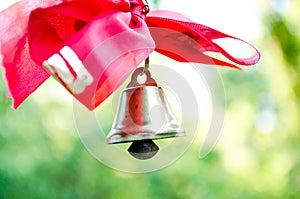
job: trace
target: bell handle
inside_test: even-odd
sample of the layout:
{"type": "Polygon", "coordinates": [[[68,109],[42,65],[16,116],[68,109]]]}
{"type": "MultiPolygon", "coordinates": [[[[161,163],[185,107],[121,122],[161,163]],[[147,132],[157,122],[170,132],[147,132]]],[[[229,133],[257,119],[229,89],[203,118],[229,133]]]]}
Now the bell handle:
{"type": "Polygon", "coordinates": [[[127,86],[128,89],[128,87],[145,86],[157,86],[157,85],[156,81],[152,78],[149,70],[144,70],[144,68],[142,67],[138,68],[133,72],[133,73],[131,77],[131,81],[130,82],[127,86]],[[146,75],[146,81],[144,83],[140,84],[138,81],[138,76],[143,75],[143,74],[146,75]]]}

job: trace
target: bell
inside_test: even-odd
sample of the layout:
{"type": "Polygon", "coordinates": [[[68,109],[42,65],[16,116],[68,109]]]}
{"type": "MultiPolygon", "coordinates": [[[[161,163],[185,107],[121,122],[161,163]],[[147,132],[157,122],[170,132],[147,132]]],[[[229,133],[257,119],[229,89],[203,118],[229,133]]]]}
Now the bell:
{"type": "Polygon", "coordinates": [[[114,122],[111,130],[107,137],[107,142],[111,144],[129,142],[133,142],[133,143],[128,150],[131,155],[139,159],[148,159],[154,156],[159,149],[152,140],[165,138],[185,136],[185,133],[183,129],[176,119],[169,106],[167,100],[161,87],[158,87],[154,79],[152,79],[149,70],[144,70],[143,68],[139,68],[134,71],[131,80],[126,89],[122,91],[114,122]],[[139,84],[137,79],[139,75],[144,73],[147,78],[144,84],[139,84]]]}

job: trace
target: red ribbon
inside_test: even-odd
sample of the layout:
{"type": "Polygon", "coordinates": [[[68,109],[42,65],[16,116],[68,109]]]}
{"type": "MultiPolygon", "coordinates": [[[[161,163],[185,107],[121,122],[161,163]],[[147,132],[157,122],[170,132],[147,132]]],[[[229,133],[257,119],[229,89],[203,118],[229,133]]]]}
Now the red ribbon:
{"type": "Polygon", "coordinates": [[[142,0],[87,0],[83,1],[77,0],[22,0],[11,7],[0,13],[1,54],[3,55],[3,64],[8,87],[8,96],[13,98],[13,107],[16,108],[52,74],[80,101],[91,110],[98,106],[122,83],[132,70],[146,58],[154,50],[178,61],[185,62],[192,62],[239,68],[238,65],[252,65],[258,62],[260,55],[259,51],[252,45],[242,40],[223,33],[203,25],[195,23],[178,13],[167,11],[155,11],[148,13],[148,8],[146,2],[142,0]],[[213,40],[223,38],[230,38],[244,42],[254,49],[254,55],[247,58],[237,58],[230,54],[213,40]],[[230,61],[225,61],[209,56],[206,52],[215,52],[224,56],[230,61]]]}

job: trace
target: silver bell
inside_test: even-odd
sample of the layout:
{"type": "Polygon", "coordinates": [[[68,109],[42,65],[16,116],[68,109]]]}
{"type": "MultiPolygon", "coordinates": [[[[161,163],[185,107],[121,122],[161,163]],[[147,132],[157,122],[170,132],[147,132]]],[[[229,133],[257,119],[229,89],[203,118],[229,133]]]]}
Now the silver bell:
{"type": "Polygon", "coordinates": [[[111,144],[129,142],[134,142],[128,150],[133,156],[139,159],[146,159],[150,158],[156,154],[158,150],[158,148],[152,140],[156,139],[185,136],[185,133],[183,129],[176,119],[169,106],[167,100],[161,87],[158,87],[154,79],[152,79],[149,70],[144,71],[144,68],[139,68],[134,71],[131,80],[126,89],[122,91],[114,122],[111,130],[107,137],[107,142],[111,144]],[[147,77],[146,82],[140,85],[137,80],[138,76],[144,72],[147,77]]]}

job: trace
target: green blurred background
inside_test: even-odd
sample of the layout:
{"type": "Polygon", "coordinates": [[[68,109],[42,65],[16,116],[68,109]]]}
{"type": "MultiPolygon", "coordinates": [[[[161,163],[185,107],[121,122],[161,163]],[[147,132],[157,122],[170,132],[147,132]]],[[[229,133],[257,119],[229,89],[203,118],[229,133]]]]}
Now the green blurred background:
{"type": "MultiPolygon", "coordinates": [[[[262,52],[262,59],[258,64],[244,72],[220,68],[227,98],[226,119],[223,133],[215,149],[203,159],[198,159],[199,147],[198,143],[194,143],[181,158],[171,165],[161,170],[144,174],[129,174],[113,170],[94,159],[86,150],[77,135],[73,119],[72,97],[52,79],[43,84],[18,110],[11,109],[9,100],[5,97],[6,87],[4,81],[0,82],[0,199],[43,198],[65,198],[70,199],[81,198],[93,199],[100,198],[200,198],[215,199],[224,198],[261,199],[270,198],[300,198],[300,121],[300,25],[299,20],[300,4],[299,0],[281,0],[265,1],[251,0],[240,2],[232,0],[227,2],[228,6],[238,10],[240,4],[251,5],[255,11],[251,17],[259,19],[259,30],[255,37],[249,37],[251,42],[256,44],[262,52]]],[[[151,2],[153,8],[172,9],[165,6],[169,3],[180,6],[184,3],[190,5],[190,9],[210,9],[213,13],[213,7],[205,7],[207,2],[197,1],[201,7],[194,6],[196,1],[173,1],[161,0],[151,2]]],[[[221,0],[213,0],[215,8],[219,9],[219,16],[234,16],[233,24],[245,23],[238,18],[243,16],[243,12],[231,13],[232,10],[220,9],[221,0]]],[[[208,17],[206,25],[210,26],[209,17],[221,24],[225,23],[221,17],[215,18],[213,14],[208,17]]],[[[189,10],[181,10],[188,15],[189,10]]]]}

